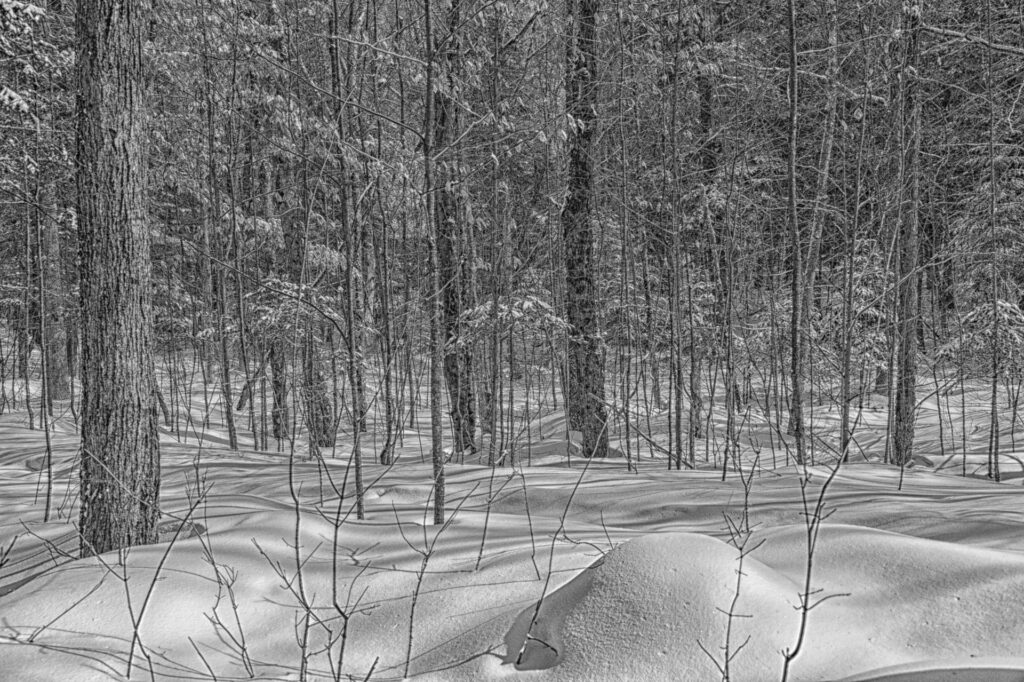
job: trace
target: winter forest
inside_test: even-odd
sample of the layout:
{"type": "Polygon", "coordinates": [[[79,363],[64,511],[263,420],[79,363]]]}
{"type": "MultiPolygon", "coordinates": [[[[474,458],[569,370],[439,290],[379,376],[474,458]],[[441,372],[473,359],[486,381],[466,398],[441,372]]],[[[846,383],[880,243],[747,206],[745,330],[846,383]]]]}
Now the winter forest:
{"type": "Polygon", "coordinates": [[[1024,4],[1007,0],[0,0],[0,680],[363,680],[1001,681],[1024,680],[1024,4]]]}

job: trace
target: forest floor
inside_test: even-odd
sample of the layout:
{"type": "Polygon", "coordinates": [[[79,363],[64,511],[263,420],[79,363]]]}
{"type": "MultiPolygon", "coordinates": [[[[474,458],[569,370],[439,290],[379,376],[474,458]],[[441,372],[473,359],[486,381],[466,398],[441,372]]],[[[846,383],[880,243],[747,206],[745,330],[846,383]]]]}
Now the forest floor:
{"type": "MultiPolygon", "coordinates": [[[[166,428],[162,436],[162,543],[100,557],[76,560],[76,427],[70,413],[55,418],[50,435],[54,486],[50,521],[45,521],[45,433],[29,429],[25,411],[0,415],[0,552],[7,551],[0,569],[0,679],[21,681],[146,679],[173,680],[427,679],[432,680],[780,680],[789,651],[789,680],[1024,680],[1024,451],[1014,451],[1014,426],[1003,418],[1002,484],[986,480],[987,421],[985,388],[979,384],[964,396],[945,396],[941,421],[934,398],[922,402],[917,428],[919,456],[905,472],[881,462],[887,416],[881,400],[859,414],[857,452],[832,478],[819,514],[813,514],[821,487],[832,473],[837,413],[822,404],[813,417],[822,455],[814,466],[797,467],[788,460],[780,439],[756,419],[745,421],[742,454],[723,479],[718,456],[692,470],[670,471],[664,455],[644,451],[629,472],[624,456],[592,461],[567,456],[561,412],[533,417],[516,468],[454,463],[447,466],[448,524],[430,524],[429,423],[406,430],[396,466],[376,465],[373,437],[364,437],[365,520],[356,520],[346,440],[317,463],[300,454],[229,450],[220,423],[180,438],[166,428]],[[810,605],[801,639],[802,595],[810,605]]],[[[651,414],[651,439],[667,442],[667,412],[651,414]]]]}

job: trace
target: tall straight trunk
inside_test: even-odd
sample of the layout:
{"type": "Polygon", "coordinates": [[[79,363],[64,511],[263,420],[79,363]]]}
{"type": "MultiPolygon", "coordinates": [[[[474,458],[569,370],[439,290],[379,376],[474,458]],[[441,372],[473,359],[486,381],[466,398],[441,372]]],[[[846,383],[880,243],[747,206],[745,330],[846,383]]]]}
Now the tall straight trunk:
{"type": "MultiPolygon", "coordinates": [[[[737,434],[737,408],[740,398],[737,379],[735,338],[736,296],[737,261],[739,257],[734,219],[732,213],[727,210],[724,217],[724,230],[721,238],[723,258],[724,262],[717,269],[721,274],[719,305],[721,320],[721,336],[723,375],[725,386],[726,427],[725,442],[722,471],[724,480],[730,461],[735,465],[737,473],[743,473],[739,457],[739,440],[737,434]]],[[[731,197],[735,189],[735,175],[730,172],[730,184],[726,194],[731,197]]]]}
{"type": "MultiPolygon", "coordinates": [[[[315,334],[317,325],[308,317],[303,321],[295,320],[297,335],[299,324],[303,325],[301,347],[301,358],[295,358],[294,362],[302,362],[302,405],[304,421],[307,428],[307,440],[310,457],[319,457],[321,448],[334,446],[336,431],[334,417],[334,407],[318,349],[319,340],[315,334]]],[[[293,250],[293,269],[301,289],[311,288],[307,264],[309,260],[311,217],[313,209],[314,191],[311,185],[308,168],[303,165],[298,186],[297,204],[302,207],[302,220],[293,227],[296,240],[293,250]]],[[[305,152],[304,141],[301,152],[305,152]]]]}
{"type": "Polygon", "coordinates": [[[271,371],[272,406],[271,412],[272,432],[280,451],[283,441],[289,438],[290,430],[290,425],[288,401],[288,354],[286,346],[283,340],[279,338],[269,340],[269,363],[271,371]]]}
{"type": "Polygon", "coordinates": [[[901,121],[903,144],[901,151],[905,156],[901,180],[905,194],[903,198],[905,205],[900,226],[899,283],[897,293],[898,336],[893,437],[893,462],[902,466],[909,462],[912,455],[915,432],[917,330],[918,300],[917,271],[919,252],[918,227],[920,199],[920,182],[921,112],[917,79],[919,30],[922,7],[921,0],[916,0],[904,6],[903,21],[904,59],[901,70],[901,121]]]}
{"type": "Polygon", "coordinates": [[[227,319],[228,309],[225,276],[222,272],[216,277],[218,299],[217,306],[218,314],[217,327],[218,345],[220,353],[220,374],[222,397],[222,405],[225,427],[228,433],[229,447],[232,451],[238,449],[237,429],[235,424],[231,370],[231,357],[227,329],[227,319]]]}
{"type": "Polygon", "coordinates": [[[813,209],[811,219],[807,259],[804,264],[805,292],[803,312],[805,319],[810,319],[814,298],[815,281],[819,264],[829,187],[831,180],[831,170],[836,128],[838,116],[838,79],[839,75],[838,34],[838,0],[827,0],[827,42],[828,46],[827,69],[828,88],[826,95],[825,123],[823,129],[813,209]]]}
{"type": "MultiPolygon", "coordinates": [[[[236,330],[237,334],[238,360],[245,381],[237,405],[233,407],[230,419],[229,438],[237,445],[238,441],[235,411],[242,410],[252,395],[254,380],[251,372],[249,356],[249,333],[246,312],[246,291],[245,282],[248,278],[243,253],[239,216],[244,215],[239,202],[239,189],[243,183],[243,175],[246,162],[239,154],[239,145],[243,142],[240,133],[246,118],[237,114],[244,110],[240,98],[239,50],[237,42],[232,44],[231,57],[231,72],[227,108],[230,113],[225,124],[225,136],[227,140],[227,155],[225,173],[225,188],[227,196],[228,243],[230,252],[226,248],[223,254],[224,262],[232,262],[231,274],[224,272],[221,282],[221,294],[222,318],[227,319],[229,310],[228,293],[232,293],[233,306],[237,316],[236,330]],[[228,286],[233,283],[233,292],[228,286]]],[[[221,352],[222,360],[229,370],[222,370],[222,381],[227,380],[228,390],[224,397],[231,397],[230,376],[230,350],[232,345],[227,337],[227,329],[221,327],[221,352]]],[[[254,446],[259,448],[254,409],[250,409],[247,421],[254,438],[254,446]]]]}
{"type": "Polygon", "coordinates": [[[385,412],[385,442],[380,451],[379,459],[382,464],[392,464],[399,425],[395,394],[395,373],[397,368],[398,354],[395,347],[395,326],[392,320],[392,309],[394,299],[392,290],[391,263],[389,239],[385,222],[380,235],[374,242],[375,263],[380,284],[377,288],[379,308],[380,348],[382,359],[383,400],[385,412]]]}
{"type": "MultiPolygon", "coordinates": [[[[32,253],[33,229],[31,211],[27,204],[23,219],[24,231],[24,256],[25,270],[21,320],[22,328],[16,336],[21,345],[18,355],[20,367],[20,375],[24,382],[24,395],[25,403],[28,414],[28,426],[30,430],[34,429],[34,414],[31,401],[31,389],[29,371],[33,341],[31,308],[33,296],[32,285],[33,280],[34,260],[32,253]]],[[[23,163],[24,191],[27,197],[31,191],[31,186],[29,181],[28,160],[27,155],[23,163]]]]}
{"type": "Polygon", "coordinates": [[[461,66],[461,42],[459,36],[462,0],[451,0],[446,19],[447,34],[438,64],[441,77],[435,88],[432,125],[435,156],[447,159],[435,167],[434,221],[437,231],[438,266],[440,270],[444,348],[444,373],[448,391],[455,452],[461,456],[468,450],[475,451],[475,401],[471,350],[461,337],[461,314],[471,306],[468,261],[465,252],[467,221],[461,193],[461,167],[459,146],[460,122],[458,97],[461,66]]]}
{"type": "Polygon", "coordinates": [[[566,261],[566,307],[569,327],[566,405],[570,427],[582,432],[583,456],[606,457],[608,444],[607,417],[604,401],[604,371],[594,276],[594,240],[590,222],[593,175],[591,153],[596,125],[597,57],[596,22],[599,0],[567,0],[568,30],[565,73],[565,108],[569,118],[566,146],[568,155],[568,191],[561,217],[566,261]]]}
{"type": "Polygon", "coordinates": [[[329,398],[330,393],[328,383],[322,368],[312,324],[308,323],[304,335],[302,352],[305,419],[311,455],[316,456],[320,448],[331,448],[335,442],[335,425],[333,404],[329,398]]]}
{"type": "MultiPolygon", "coordinates": [[[[1000,311],[998,265],[998,247],[996,239],[998,176],[996,168],[996,150],[995,146],[996,124],[995,102],[993,98],[993,64],[994,56],[991,50],[986,50],[986,89],[989,109],[988,114],[988,180],[989,184],[988,209],[988,237],[990,244],[990,302],[992,319],[990,332],[991,374],[990,418],[989,431],[988,466],[987,476],[1001,482],[999,458],[1000,436],[999,429],[998,390],[1001,373],[1000,322],[1000,311]]],[[[992,43],[992,1],[986,0],[986,35],[988,42],[992,43]]]]}
{"type": "MultiPolygon", "coordinates": [[[[653,404],[656,410],[661,410],[664,406],[661,390],[661,373],[659,355],[660,349],[656,334],[645,335],[644,341],[649,360],[653,404]]],[[[655,326],[653,301],[651,293],[651,285],[648,267],[648,259],[644,257],[641,263],[642,285],[643,289],[645,324],[648,329],[653,330],[655,326]]],[[[672,315],[678,315],[679,311],[675,311],[672,315]]]]}
{"type": "Polygon", "coordinates": [[[803,273],[802,244],[797,204],[797,167],[798,73],[795,0],[788,0],[789,77],[788,184],[788,209],[790,225],[792,267],[791,290],[791,316],[790,323],[791,363],[790,432],[794,436],[797,464],[805,463],[804,422],[803,417],[803,360],[802,311],[803,291],[802,287],[803,273]]]}
{"type": "MultiPolygon", "coordinates": [[[[363,300],[358,291],[363,249],[360,224],[362,220],[357,200],[356,175],[347,162],[344,146],[351,138],[349,127],[349,110],[345,103],[352,88],[352,68],[347,64],[352,61],[351,47],[343,47],[340,39],[342,19],[338,0],[332,0],[332,11],[328,29],[334,39],[329,42],[332,90],[334,95],[336,124],[339,146],[335,157],[339,166],[339,209],[346,263],[343,307],[345,311],[346,332],[344,336],[348,359],[347,372],[352,391],[351,408],[354,434],[366,431],[366,407],[363,370],[363,332],[361,322],[364,316],[362,306],[363,300]],[[345,49],[347,59],[341,58],[345,49]]],[[[354,8],[350,4],[347,22],[347,33],[354,32],[354,8]]],[[[382,463],[389,464],[390,450],[380,454],[382,463]]],[[[364,267],[361,273],[365,279],[369,274],[364,267]]]]}
{"type": "Polygon", "coordinates": [[[76,15],[78,87],[77,110],[77,176],[81,280],[82,372],[82,434],[80,545],[83,556],[156,541],[159,512],[160,472],[152,338],[150,242],[145,209],[145,124],[142,32],[148,21],[149,3],[112,0],[79,0],[76,15]]]}
{"type": "MultiPolygon", "coordinates": [[[[688,267],[686,271],[686,282],[690,353],[689,384],[690,403],[688,417],[687,442],[687,451],[691,468],[695,467],[697,440],[705,437],[703,429],[701,416],[703,409],[703,402],[700,396],[700,375],[702,364],[703,352],[698,347],[696,332],[697,321],[694,311],[693,281],[688,267]]],[[[678,380],[680,390],[682,385],[681,373],[678,380]]]]}
{"type": "Polygon", "coordinates": [[[61,265],[61,248],[55,196],[56,190],[52,183],[45,183],[39,189],[36,212],[37,256],[36,277],[40,285],[38,318],[39,323],[32,332],[40,334],[36,341],[45,355],[48,410],[52,411],[52,401],[70,399],[70,370],[67,351],[67,332],[63,310],[63,279],[61,265]]]}
{"type": "MultiPolygon", "coordinates": [[[[804,368],[811,367],[813,348],[811,341],[811,321],[814,316],[815,294],[815,284],[819,265],[829,188],[833,153],[838,114],[838,0],[828,0],[826,9],[827,19],[827,71],[828,87],[826,96],[825,115],[817,173],[814,202],[809,225],[807,255],[803,263],[802,300],[800,311],[803,339],[801,350],[804,355],[801,362],[804,368]]],[[[803,404],[800,409],[791,411],[791,433],[795,428],[795,420],[803,411],[803,404]]],[[[800,390],[800,398],[804,399],[804,391],[800,390]]]]}
{"type": "MultiPolygon", "coordinates": [[[[632,228],[628,208],[628,179],[630,175],[630,165],[628,160],[626,136],[626,85],[633,69],[628,69],[625,48],[630,42],[622,23],[617,21],[619,48],[624,54],[620,60],[616,101],[616,111],[619,154],[621,158],[619,165],[619,195],[618,218],[620,223],[619,306],[624,311],[625,343],[624,349],[620,338],[616,364],[622,381],[615,384],[620,387],[622,418],[622,430],[619,435],[624,446],[628,471],[633,470],[631,446],[631,406],[633,391],[631,386],[634,351],[634,328],[632,310],[636,309],[631,284],[635,277],[632,259],[631,236],[632,228]]],[[[619,404],[613,391],[612,404],[619,404]]]]}
{"type": "MultiPolygon", "coordinates": [[[[434,223],[430,241],[430,273],[431,279],[430,298],[430,378],[429,382],[431,435],[431,453],[433,480],[433,520],[436,526],[445,523],[445,456],[442,439],[442,378],[444,357],[443,342],[441,337],[442,327],[441,283],[438,248],[438,234],[441,228],[434,223]]],[[[428,221],[436,219],[433,150],[434,114],[433,110],[434,68],[435,55],[433,41],[431,0],[424,0],[424,18],[425,40],[427,48],[425,113],[423,141],[425,215],[428,221]]]]}
{"type": "MultiPolygon", "coordinates": [[[[500,327],[499,306],[504,290],[504,250],[508,242],[508,222],[505,212],[505,202],[500,186],[502,176],[500,167],[496,164],[489,180],[488,205],[491,224],[496,228],[490,251],[491,278],[488,350],[485,366],[486,376],[480,402],[480,413],[481,430],[490,436],[487,455],[487,465],[495,466],[499,446],[503,452],[505,443],[504,422],[499,418],[501,386],[500,364],[502,331],[500,327]]],[[[491,27],[491,72],[488,82],[489,105],[492,112],[498,111],[501,53],[504,40],[501,12],[494,12],[491,27]]],[[[495,117],[491,122],[489,133],[489,150],[496,160],[502,152],[500,148],[501,130],[495,117]]]]}
{"type": "MultiPolygon", "coordinates": [[[[701,144],[697,154],[704,199],[696,209],[704,215],[703,228],[709,231],[708,243],[712,247],[704,256],[709,267],[723,260],[716,256],[726,247],[720,242],[706,206],[707,190],[715,185],[719,164],[719,152],[721,148],[715,128],[715,85],[712,75],[703,70],[694,77],[699,100],[698,121],[701,144]]],[[[687,287],[690,355],[689,382],[690,401],[688,447],[692,466],[695,460],[696,440],[711,435],[705,433],[703,417],[705,411],[700,382],[705,360],[705,350],[697,340],[695,325],[698,321],[693,308],[693,277],[688,271],[686,275],[687,287]]],[[[709,14],[701,22],[699,37],[701,45],[710,46],[715,42],[719,18],[718,12],[710,3],[703,8],[709,14]]],[[[684,21],[677,21],[676,39],[681,42],[683,38],[684,21]]],[[[720,266],[707,268],[712,275],[725,279],[720,266]]],[[[676,14],[681,17],[683,10],[682,3],[677,2],[676,14]]],[[[674,80],[678,82],[680,77],[677,65],[674,80]]],[[[710,399],[714,400],[714,388],[712,384],[710,399]]],[[[676,96],[674,92],[672,107],[676,107],[676,96]]],[[[677,178],[683,173],[677,169],[677,178]]]]}
{"type": "MultiPolygon", "coordinates": [[[[861,197],[864,181],[864,152],[868,128],[867,101],[862,103],[863,113],[859,128],[853,197],[854,207],[851,225],[847,226],[846,243],[846,259],[844,277],[843,316],[843,343],[841,355],[841,404],[840,427],[840,457],[843,462],[848,462],[853,433],[850,424],[851,383],[852,361],[854,305],[853,295],[855,272],[855,256],[857,241],[861,220],[861,197]]],[[[865,389],[862,380],[858,390],[862,393],[865,389]]],[[[863,90],[868,93],[866,81],[863,90]]]]}
{"type": "MultiPolygon", "coordinates": [[[[206,313],[212,317],[204,324],[204,328],[215,327],[217,349],[220,354],[220,378],[224,424],[228,433],[230,450],[238,450],[238,445],[233,410],[234,406],[231,383],[231,369],[229,347],[226,328],[227,294],[224,273],[214,271],[215,258],[226,260],[219,228],[221,206],[218,175],[216,129],[216,102],[213,90],[216,82],[209,53],[211,49],[205,22],[203,28],[204,47],[207,53],[203,59],[203,64],[206,87],[205,93],[207,158],[207,174],[208,204],[203,223],[203,241],[207,271],[204,277],[206,300],[206,313]]],[[[212,360],[212,352],[208,352],[207,359],[212,360]]]]}

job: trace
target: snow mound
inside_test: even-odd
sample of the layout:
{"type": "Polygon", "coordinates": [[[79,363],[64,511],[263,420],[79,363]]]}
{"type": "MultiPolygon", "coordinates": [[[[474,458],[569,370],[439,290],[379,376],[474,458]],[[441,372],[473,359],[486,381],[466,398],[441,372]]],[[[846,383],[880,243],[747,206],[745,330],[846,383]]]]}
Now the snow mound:
{"type": "MultiPolygon", "coordinates": [[[[800,620],[799,598],[806,568],[806,528],[791,526],[755,533],[749,546],[758,548],[744,557],[737,595],[740,552],[730,544],[705,536],[687,533],[650,534],[623,544],[545,598],[539,610],[534,605],[522,611],[505,637],[505,663],[519,670],[541,671],[544,680],[623,679],[720,679],[728,657],[730,680],[779,679],[785,651],[795,647],[800,620]]],[[[958,545],[855,526],[824,525],[815,551],[811,601],[817,604],[809,614],[806,638],[789,674],[792,680],[858,680],[864,682],[916,682],[922,680],[1024,680],[1024,558],[1019,554],[958,545]]]]}
{"type": "Polygon", "coordinates": [[[794,639],[798,624],[793,609],[799,589],[790,579],[749,556],[743,561],[742,589],[733,612],[732,631],[727,637],[729,607],[735,597],[740,552],[724,542],[696,533],[651,534],[625,543],[545,599],[531,629],[536,607],[523,610],[506,637],[507,661],[522,670],[549,669],[555,679],[658,679],[715,679],[722,676],[716,666],[724,664],[727,638],[731,654],[744,645],[733,665],[747,671],[781,669],[780,651],[794,639]]]}

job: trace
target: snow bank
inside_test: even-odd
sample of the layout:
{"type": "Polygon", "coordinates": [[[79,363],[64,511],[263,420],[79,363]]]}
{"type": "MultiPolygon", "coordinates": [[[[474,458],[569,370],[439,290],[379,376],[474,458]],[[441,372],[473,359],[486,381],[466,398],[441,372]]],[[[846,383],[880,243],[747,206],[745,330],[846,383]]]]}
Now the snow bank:
{"type": "MultiPolygon", "coordinates": [[[[546,599],[535,620],[533,606],[522,612],[506,637],[507,661],[524,670],[547,670],[546,680],[625,679],[721,679],[728,644],[731,680],[779,679],[783,651],[796,645],[799,595],[806,567],[806,535],[804,527],[788,527],[755,534],[752,543],[764,543],[744,560],[738,598],[733,606],[740,552],[728,544],[702,535],[682,533],[651,534],[620,546],[546,599]]],[[[858,527],[824,525],[815,556],[811,601],[825,600],[811,611],[804,649],[791,668],[792,680],[825,680],[857,675],[856,680],[1024,680],[1024,557],[1010,553],[967,547],[858,527]]]]}
{"type": "Polygon", "coordinates": [[[646,536],[624,544],[546,599],[528,642],[524,635],[536,609],[529,608],[520,615],[506,640],[510,660],[519,660],[519,669],[550,669],[550,679],[716,679],[722,677],[716,666],[725,664],[725,645],[729,644],[731,654],[742,648],[732,663],[734,680],[746,673],[758,678],[782,665],[778,652],[794,638],[797,625],[792,607],[800,590],[788,578],[749,556],[744,561],[740,596],[733,611],[731,635],[726,633],[730,622],[727,612],[735,594],[740,552],[723,542],[699,534],[673,533],[646,536]]]}

